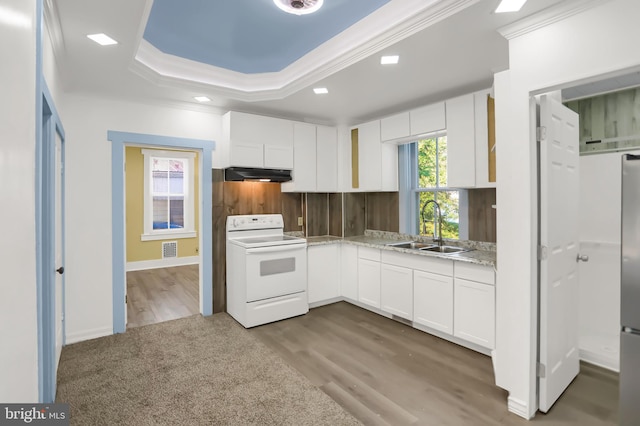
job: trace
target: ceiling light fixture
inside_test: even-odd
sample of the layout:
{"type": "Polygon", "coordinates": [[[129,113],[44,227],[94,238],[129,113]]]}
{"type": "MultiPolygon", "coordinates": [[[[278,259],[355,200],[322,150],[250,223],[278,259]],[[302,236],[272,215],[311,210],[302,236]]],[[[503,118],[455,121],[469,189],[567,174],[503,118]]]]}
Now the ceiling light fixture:
{"type": "Polygon", "coordinates": [[[315,94],[328,94],[328,89],[324,87],[317,87],[319,88],[314,88],[313,90],[315,94]]]}
{"type": "Polygon", "coordinates": [[[519,11],[527,0],[502,0],[501,2],[495,11],[495,13],[515,12],[519,11]]]}
{"type": "Polygon", "coordinates": [[[274,0],[275,5],[282,10],[288,13],[298,15],[302,15],[309,14],[315,12],[322,7],[324,0],[274,0]]]}
{"type": "Polygon", "coordinates": [[[210,102],[211,100],[211,99],[205,96],[196,96],[193,98],[199,102],[210,102]]]}
{"type": "Polygon", "coordinates": [[[103,33],[98,33],[100,34],[93,34],[87,35],[88,38],[99,44],[103,46],[112,45],[118,44],[118,42],[110,37],[103,33]]]}
{"type": "Polygon", "coordinates": [[[397,64],[399,60],[399,56],[397,55],[391,55],[387,56],[382,56],[380,60],[380,64],[385,65],[393,64],[397,64]]]}

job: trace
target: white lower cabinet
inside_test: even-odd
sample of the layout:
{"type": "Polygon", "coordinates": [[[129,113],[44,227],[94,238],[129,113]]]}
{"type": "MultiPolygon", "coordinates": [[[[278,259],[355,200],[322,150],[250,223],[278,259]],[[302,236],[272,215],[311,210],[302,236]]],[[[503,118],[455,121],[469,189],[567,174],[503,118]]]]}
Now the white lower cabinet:
{"type": "Polygon", "coordinates": [[[454,313],[454,294],[453,277],[436,274],[416,270],[413,272],[414,286],[414,322],[449,334],[453,334],[454,313]]]}
{"type": "Polygon", "coordinates": [[[340,269],[341,267],[341,296],[356,301],[358,300],[358,247],[356,246],[346,244],[342,244],[340,256],[341,260],[340,269]]]}
{"type": "Polygon", "coordinates": [[[381,273],[381,309],[387,312],[408,320],[413,320],[413,273],[412,269],[382,263],[380,267],[381,273]]]}
{"type": "Polygon", "coordinates": [[[491,349],[495,347],[495,287],[490,284],[481,283],[459,278],[455,278],[454,283],[455,304],[454,327],[454,336],[477,344],[491,349]]]}
{"type": "Polygon", "coordinates": [[[309,304],[340,297],[340,246],[335,244],[321,245],[308,247],[307,252],[308,300],[309,304]]]}
{"type": "Polygon", "coordinates": [[[381,284],[380,263],[381,257],[381,253],[379,249],[367,247],[358,247],[358,301],[376,308],[380,308],[381,284]]]}

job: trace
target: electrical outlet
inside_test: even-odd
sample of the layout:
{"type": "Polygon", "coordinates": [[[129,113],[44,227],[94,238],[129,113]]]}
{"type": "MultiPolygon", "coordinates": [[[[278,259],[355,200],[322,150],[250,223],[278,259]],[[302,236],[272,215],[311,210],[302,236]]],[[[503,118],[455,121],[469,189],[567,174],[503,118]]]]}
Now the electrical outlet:
{"type": "Polygon", "coordinates": [[[303,226],[303,217],[298,217],[298,226],[303,226]]]}

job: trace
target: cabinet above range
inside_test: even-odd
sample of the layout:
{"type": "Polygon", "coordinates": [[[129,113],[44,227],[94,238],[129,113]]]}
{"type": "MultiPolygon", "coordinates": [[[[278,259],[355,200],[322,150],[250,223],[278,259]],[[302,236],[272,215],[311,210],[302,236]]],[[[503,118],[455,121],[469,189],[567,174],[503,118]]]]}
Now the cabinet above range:
{"type": "Polygon", "coordinates": [[[233,167],[266,168],[275,169],[293,169],[293,121],[232,111],[223,115],[222,122],[223,139],[220,144],[219,159],[222,168],[233,167]]]}

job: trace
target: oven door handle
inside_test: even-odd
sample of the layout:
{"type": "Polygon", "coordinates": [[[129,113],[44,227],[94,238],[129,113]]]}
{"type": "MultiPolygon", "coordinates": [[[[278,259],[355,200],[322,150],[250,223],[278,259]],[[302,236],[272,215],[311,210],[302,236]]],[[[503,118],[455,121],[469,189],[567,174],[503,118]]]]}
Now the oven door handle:
{"type": "Polygon", "coordinates": [[[250,248],[246,249],[246,254],[260,254],[267,253],[282,252],[296,250],[305,249],[307,244],[289,244],[291,245],[286,245],[272,246],[256,248],[250,248]]]}

